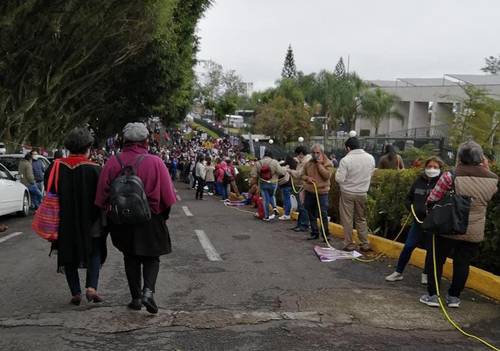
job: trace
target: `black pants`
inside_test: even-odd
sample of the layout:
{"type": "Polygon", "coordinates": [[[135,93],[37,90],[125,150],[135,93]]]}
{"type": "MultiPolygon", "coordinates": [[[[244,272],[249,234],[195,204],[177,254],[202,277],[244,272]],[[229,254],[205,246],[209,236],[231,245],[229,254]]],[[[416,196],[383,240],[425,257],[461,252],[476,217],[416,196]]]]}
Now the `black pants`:
{"type": "MultiPolygon", "coordinates": [[[[470,262],[477,254],[479,246],[479,243],[475,243],[459,240],[450,239],[440,236],[436,236],[435,239],[436,261],[438,284],[440,285],[443,267],[447,257],[453,258],[453,275],[451,284],[448,293],[449,296],[458,297],[464,288],[468,277],[470,262]]],[[[430,266],[425,270],[429,273],[428,284],[428,291],[429,295],[436,295],[437,291],[434,279],[434,263],[432,257],[432,241],[428,249],[429,251],[430,259],[425,263],[430,266]]]]}
{"type": "Polygon", "coordinates": [[[157,278],[159,271],[159,257],[155,256],[145,256],[129,255],[125,254],[124,257],[125,269],[129,287],[132,298],[136,299],[141,297],[141,265],[142,267],[142,275],[144,282],[144,288],[147,288],[154,292],[157,278]]]}
{"type": "Polygon", "coordinates": [[[201,199],[203,198],[203,194],[205,185],[205,181],[201,177],[197,177],[197,184],[196,195],[196,199],[200,198],[201,199]]]}

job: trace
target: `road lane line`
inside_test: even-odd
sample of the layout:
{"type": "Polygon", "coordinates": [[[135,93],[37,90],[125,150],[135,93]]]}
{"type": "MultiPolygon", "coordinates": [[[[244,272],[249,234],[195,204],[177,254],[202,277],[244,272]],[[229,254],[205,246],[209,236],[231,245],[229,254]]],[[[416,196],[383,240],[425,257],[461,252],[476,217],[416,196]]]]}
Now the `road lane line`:
{"type": "Polygon", "coordinates": [[[0,243],[2,243],[14,237],[18,236],[22,234],[22,232],[16,232],[12,233],[4,237],[0,238],[0,243]]]}
{"type": "Polygon", "coordinates": [[[182,201],[181,197],[178,195],[176,195],[177,201],[182,201]]]}
{"type": "Polygon", "coordinates": [[[211,261],[222,261],[222,259],[210,241],[208,237],[204,231],[202,230],[195,230],[195,232],[199,240],[201,245],[205,251],[207,258],[211,261]]]}
{"type": "Polygon", "coordinates": [[[193,216],[193,215],[190,210],[189,210],[187,206],[182,206],[182,208],[186,216],[190,217],[193,216]]]}

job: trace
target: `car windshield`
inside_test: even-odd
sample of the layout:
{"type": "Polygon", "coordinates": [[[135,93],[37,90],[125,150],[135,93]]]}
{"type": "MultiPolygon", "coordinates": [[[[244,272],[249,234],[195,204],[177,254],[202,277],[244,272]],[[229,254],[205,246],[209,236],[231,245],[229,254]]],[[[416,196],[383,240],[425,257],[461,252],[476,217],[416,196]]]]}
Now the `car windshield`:
{"type": "Polygon", "coordinates": [[[19,167],[19,163],[22,158],[0,156],[0,162],[10,171],[12,171],[17,172],[19,167]]]}

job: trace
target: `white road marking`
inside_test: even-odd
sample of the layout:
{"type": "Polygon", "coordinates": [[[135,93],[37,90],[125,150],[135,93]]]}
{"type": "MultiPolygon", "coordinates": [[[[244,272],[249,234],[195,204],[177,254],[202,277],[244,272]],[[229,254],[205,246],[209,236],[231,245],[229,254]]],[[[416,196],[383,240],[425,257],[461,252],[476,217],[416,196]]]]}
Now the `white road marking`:
{"type": "Polygon", "coordinates": [[[178,195],[176,195],[177,201],[181,201],[182,200],[180,196],[178,195]]]}
{"type": "Polygon", "coordinates": [[[0,238],[0,243],[2,243],[14,237],[18,236],[22,234],[22,232],[16,232],[12,233],[4,237],[0,238]]]}
{"type": "Polygon", "coordinates": [[[210,241],[208,237],[204,231],[202,230],[195,230],[195,232],[199,240],[201,245],[205,251],[207,258],[211,261],[222,261],[222,259],[210,241]]]}
{"type": "Polygon", "coordinates": [[[182,208],[186,216],[190,217],[193,216],[193,215],[190,210],[189,210],[187,206],[182,206],[182,208]]]}

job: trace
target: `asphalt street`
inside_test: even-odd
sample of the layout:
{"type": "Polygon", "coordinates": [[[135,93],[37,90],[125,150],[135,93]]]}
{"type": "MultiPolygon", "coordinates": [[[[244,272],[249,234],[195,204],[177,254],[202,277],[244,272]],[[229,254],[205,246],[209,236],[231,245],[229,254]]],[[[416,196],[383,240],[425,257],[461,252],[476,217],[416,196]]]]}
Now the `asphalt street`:
{"type": "MultiPolygon", "coordinates": [[[[48,257],[49,245],[30,231],[31,218],[0,217],[0,222],[9,225],[9,231],[0,234],[0,350],[238,350],[487,350],[484,346],[461,335],[448,324],[438,310],[419,304],[418,297],[425,292],[425,287],[419,284],[420,270],[410,265],[405,273],[405,280],[395,283],[386,283],[383,278],[393,270],[394,260],[385,259],[368,264],[345,260],[322,264],[313,253],[313,246],[322,242],[305,241],[307,233],[290,232],[293,222],[265,223],[254,218],[251,214],[226,207],[213,196],[196,202],[193,192],[184,184],[176,183],[180,200],[174,207],[168,222],[173,244],[173,253],[162,257],[156,296],[160,311],[158,315],[128,310],[125,305],[130,301],[121,254],[108,242],[108,259],[101,272],[99,291],[106,300],[100,304],[84,303],[77,307],[69,305],[70,295],[63,275],[56,273],[56,257],[48,257]]],[[[466,329],[500,347],[500,305],[466,289],[460,308],[450,311],[451,316],[466,329]]]]}

